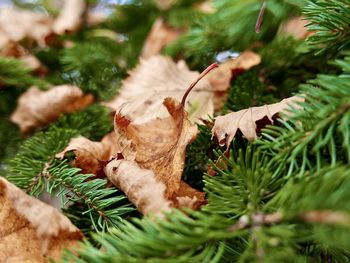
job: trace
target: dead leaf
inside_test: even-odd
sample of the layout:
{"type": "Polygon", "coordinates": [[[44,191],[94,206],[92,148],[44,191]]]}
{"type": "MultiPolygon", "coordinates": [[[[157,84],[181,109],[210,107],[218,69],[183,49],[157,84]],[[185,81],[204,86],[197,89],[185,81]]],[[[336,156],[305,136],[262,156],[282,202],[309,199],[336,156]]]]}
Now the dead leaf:
{"type": "Polygon", "coordinates": [[[69,32],[74,32],[78,30],[82,26],[85,12],[87,7],[85,0],[65,0],[63,8],[59,15],[56,19],[53,24],[53,32],[60,35],[69,32]]]}
{"type": "Polygon", "coordinates": [[[48,16],[33,12],[29,11],[12,8],[2,8],[0,11],[0,49],[10,41],[17,42],[21,41],[25,39],[29,39],[33,40],[40,46],[46,46],[46,39],[52,32],[51,28],[52,22],[52,18],[48,16]]]}
{"type": "Polygon", "coordinates": [[[171,6],[177,1],[175,0],[155,0],[155,3],[159,9],[163,10],[167,10],[171,8],[171,6]]]}
{"type": "Polygon", "coordinates": [[[164,20],[160,18],[158,18],[154,23],[151,29],[149,34],[144,43],[141,55],[142,58],[148,58],[154,56],[154,55],[158,55],[165,46],[176,39],[179,35],[183,33],[183,30],[176,29],[166,24],[164,20]]]}
{"type": "MultiPolygon", "coordinates": [[[[171,97],[180,100],[182,95],[193,79],[195,79],[199,76],[198,72],[189,70],[184,61],[180,61],[175,64],[169,57],[160,56],[154,56],[146,60],[141,59],[140,64],[128,74],[131,75],[124,81],[120,90],[113,100],[102,104],[108,107],[114,112],[119,111],[133,120],[133,123],[141,124],[157,118],[163,118],[168,116],[168,113],[163,106],[163,102],[166,97],[171,97]]],[[[198,83],[195,90],[189,95],[188,101],[185,107],[191,121],[196,121],[208,118],[208,115],[212,115],[214,111],[213,97],[214,93],[208,81],[205,78],[198,83]]]]}
{"type": "Polygon", "coordinates": [[[171,210],[171,202],[165,198],[165,186],[163,183],[156,181],[153,171],[140,168],[138,164],[132,161],[115,159],[108,163],[105,169],[105,173],[109,176],[108,177],[115,186],[120,189],[126,194],[128,198],[137,208],[142,214],[146,215],[150,213],[157,214],[171,210]]]}
{"type": "Polygon", "coordinates": [[[188,143],[195,139],[198,131],[196,125],[191,124],[187,118],[187,114],[178,102],[170,98],[166,98],[164,104],[171,117],[160,119],[156,119],[143,124],[135,124],[125,117],[120,114],[116,114],[115,121],[115,127],[117,134],[120,134],[131,142],[130,149],[125,148],[125,145],[121,145],[123,156],[127,159],[134,159],[139,164],[141,168],[152,170],[155,174],[157,181],[162,182],[166,185],[166,197],[169,198],[178,191],[184,166],[185,154],[185,150],[188,143]],[[136,155],[130,155],[125,149],[134,151],[136,155]]]}
{"type": "Polygon", "coordinates": [[[199,208],[205,201],[205,194],[198,191],[192,188],[181,180],[184,167],[186,147],[190,142],[194,140],[198,132],[197,126],[191,123],[188,118],[188,113],[183,109],[188,95],[193,88],[208,72],[218,65],[213,64],[196,79],[185,92],[180,103],[171,98],[165,98],[164,104],[170,116],[162,119],[158,118],[142,124],[137,124],[119,112],[115,117],[115,128],[117,135],[119,135],[118,141],[122,156],[126,160],[110,163],[106,166],[105,173],[120,189],[126,193],[130,201],[142,212],[149,211],[149,206],[152,206],[151,212],[156,213],[169,209],[168,201],[171,201],[171,205],[175,207],[186,206],[192,208],[199,208]],[[137,190],[137,194],[129,188],[134,185],[137,190]],[[133,170],[132,176],[128,176],[124,173],[133,170]],[[155,201],[157,206],[150,205],[151,200],[155,201]],[[119,164],[123,164],[124,169],[120,169],[119,164]],[[138,177],[142,179],[135,179],[136,173],[138,177]],[[156,186],[153,182],[157,182],[156,186]]]}
{"type": "Polygon", "coordinates": [[[35,73],[39,74],[40,75],[44,75],[47,71],[46,67],[33,55],[26,49],[17,43],[12,41],[10,41],[4,45],[0,51],[0,56],[10,57],[14,57],[19,59],[29,68],[35,73]]]}
{"type": "Polygon", "coordinates": [[[32,87],[20,96],[16,110],[11,116],[11,121],[17,124],[20,128],[22,133],[24,134],[36,127],[47,124],[57,119],[61,114],[75,111],[84,108],[93,102],[93,99],[92,95],[84,95],[82,91],[78,87],[70,85],[62,85],[60,86],[56,86],[46,91],[42,91],[35,87],[32,87]]]}
{"type": "Polygon", "coordinates": [[[39,200],[27,195],[15,186],[3,178],[0,179],[0,260],[6,259],[6,262],[49,262],[49,258],[59,259],[64,248],[71,248],[77,245],[77,241],[82,240],[83,234],[70,221],[55,208],[44,203],[39,200]]]}
{"type": "Polygon", "coordinates": [[[314,31],[308,31],[308,28],[305,26],[310,22],[304,18],[306,17],[300,16],[292,18],[285,23],[280,26],[279,33],[281,35],[289,35],[293,36],[297,39],[304,39],[314,34],[314,31]]]}
{"type": "Polygon", "coordinates": [[[270,123],[273,123],[273,116],[277,113],[286,113],[291,106],[297,109],[301,109],[301,106],[297,104],[304,101],[304,99],[298,96],[294,96],[289,98],[284,99],[280,102],[274,104],[266,105],[258,107],[253,107],[235,112],[230,113],[223,116],[218,116],[215,120],[214,126],[212,130],[212,134],[217,138],[219,143],[222,147],[225,143],[228,148],[238,129],[240,130],[245,138],[251,141],[252,140],[257,139],[257,122],[265,120],[270,123]]]}
{"type": "Polygon", "coordinates": [[[246,51],[242,53],[237,58],[229,60],[223,63],[215,70],[209,73],[206,78],[210,81],[209,82],[215,91],[222,92],[226,92],[230,86],[230,84],[234,71],[241,70],[247,70],[254,66],[258,65],[261,61],[261,57],[257,54],[251,51],[246,51]]]}
{"type": "Polygon", "coordinates": [[[109,160],[113,157],[115,157],[119,151],[115,132],[107,134],[100,142],[94,142],[82,136],[75,138],[71,139],[67,147],[60,153],[56,154],[56,158],[63,159],[67,152],[73,151],[75,155],[74,166],[82,169],[82,173],[87,174],[94,174],[101,177],[101,172],[103,172],[103,164],[109,160]]]}

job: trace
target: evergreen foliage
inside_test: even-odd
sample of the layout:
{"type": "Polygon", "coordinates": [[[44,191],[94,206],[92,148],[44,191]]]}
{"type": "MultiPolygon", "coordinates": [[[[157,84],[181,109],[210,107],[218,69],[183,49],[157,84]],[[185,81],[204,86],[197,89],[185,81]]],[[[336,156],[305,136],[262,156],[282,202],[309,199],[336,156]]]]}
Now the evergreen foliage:
{"type": "Polygon", "coordinates": [[[215,56],[218,52],[232,48],[236,51],[241,51],[245,49],[256,41],[268,41],[272,40],[276,33],[281,22],[291,16],[298,14],[301,10],[297,7],[304,5],[304,1],[269,0],[265,12],[263,19],[263,24],[261,32],[258,35],[254,30],[258,15],[262,6],[263,1],[257,0],[242,1],[238,0],[233,1],[229,0],[219,0],[214,2],[215,13],[201,18],[190,31],[173,44],[167,47],[166,53],[173,55],[181,54],[194,66],[204,66],[214,59],[215,56]]]}
{"type": "Polygon", "coordinates": [[[30,86],[37,86],[43,88],[47,87],[49,84],[44,81],[39,79],[35,77],[30,73],[30,69],[25,66],[20,60],[14,58],[0,57],[0,86],[10,86],[20,88],[26,88],[30,86]]]}
{"type": "Polygon", "coordinates": [[[124,71],[116,65],[116,58],[112,49],[107,48],[112,44],[107,45],[108,39],[104,41],[94,41],[79,43],[71,48],[65,49],[62,55],[61,60],[64,70],[63,78],[67,81],[73,83],[82,88],[85,93],[92,93],[97,97],[105,100],[112,98],[113,94],[115,94],[117,88],[119,87],[120,77],[123,76],[124,71]]]}
{"type": "Polygon", "coordinates": [[[345,0],[336,0],[332,1],[323,0],[309,1],[308,5],[303,9],[307,19],[310,20],[309,29],[317,32],[307,40],[308,47],[314,51],[317,54],[331,53],[336,54],[340,51],[349,48],[350,42],[349,24],[350,20],[349,1],[345,0]]]}
{"type": "MultiPolygon", "coordinates": [[[[36,78],[18,59],[0,58],[1,103],[0,108],[0,173],[29,194],[37,197],[46,192],[60,199],[62,210],[87,238],[74,253],[67,252],[63,260],[73,262],[327,262],[350,262],[350,97],[349,4],[347,0],[326,1],[322,0],[268,0],[262,22],[261,33],[255,33],[254,28],[264,0],[213,0],[216,12],[203,14],[192,6],[203,1],[178,0],[169,10],[161,10],[154,1],[133,0],[110,8],[111,12],[106,21],[92,28],[83,27],[82,31],[61,37],[72,42],[72,47],[68,48],[59,45],[31,51],[50,69],[50,74],[43,79],[36,78]],[[62,160],[55,158],[56,154],[64,149],[72,138],[82,135],[97,142],[113,129],[112,117],[107,109],[97,103],[81,111],[63,115],[57,120],[26,138],[20,137],[18,129],[8,120],[15,107],[18,96],[32,84],[44,89],[53,84],[70,83],[76,84],[86,93],[93,93],[98,102],[114,96],[128,70],[137,63],[144,41],[154,21],[160,17],[170,25],[180,29],[189,28],[188,32],[166,48],[165,52],[176,58],[184,58],[193,69],[200,70],[213,61],[217,53],[226,50],[241,51],[252,48],[262,56],[262,64],[233,77],[223,112],[234,111],[276,102],[295,93],[306,100],[300,103],[302,110],[291,109],[289,113],[274,117],[274,124],[263,129],[258,140],[249,143],[239,131],[228,149],[221,148],[211,135],[212,122],[198,125],[199,133],[196,140],[187,147],[183,179],[192,186],[206,193],[208,203],[198,211],[173,209],[161,219],[153,215],[141,217],[125,196],[105,178],[98,178],[92,174],[84,174],[69,164],[71,155],[62,160]],[[310,22],[307,28],[317,31],[305,41],[276,34],[282,21],[303,13],[310,22]]],[[[57,14],[48,1],[16,1],[22,7],[57,14]]],[[[89,1],[91,7],[100,1],[89,1]]]]}

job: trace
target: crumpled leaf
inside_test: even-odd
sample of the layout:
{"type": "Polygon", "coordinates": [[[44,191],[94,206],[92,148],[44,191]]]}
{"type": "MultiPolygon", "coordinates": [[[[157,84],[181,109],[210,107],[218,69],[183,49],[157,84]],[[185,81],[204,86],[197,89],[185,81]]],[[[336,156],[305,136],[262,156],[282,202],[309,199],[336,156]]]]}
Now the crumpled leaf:
{"type": "Polygon", "coordinates": [[[6,45],[9,41],[18,42],[25,39],[30,39],[35,41],[40,46],[46,46],[46,39],[52,32],[51,26],[52,24],[52,18],[48,16],[33,12],[29,11],[12,8],[2,8],[0,11],[0,48],[6,45]]]}
{"type": "Polygon", "coordinates": [[[170,9],[172,5],[177,1],[175,0],[155,0],[155,3],[159,9],[164,10],[170,9]]]}
{"type": "Polygon", "coordinates": [[[178,102],[170,98],[164,99],[164,105],[168,110],[170,117],[161,119],[157,119],[141,124],[134,124],[126,117],[118,113],[115,118],[115,126],[116,132],[122,136],[121,143],[127,140],[131,143],[127,148],[125,144],[120,145],[122,149],[122,153],[125,159],[130,160],[134,160],[139,164],[141,168],[152,170],[155,174],[156,180],[162,182],[166,185],[166,190],[165,194],[167,198],[171,198],[173,194],[177,192],[179,188],[184,166],[185,154],[186,147],[196,136],[198,131],[197,126],[192,124],[187,118],[187,114],[178,102]],[[133,151],[136,154],[129,154],[133,151]]]}
{"type": "Polygon", "coordinates": [[[73,32],[78,30],[81,26],[83,22],[83,17],[87,7],[86,5],[86,1],[84,0],[65,0],[63,8],[59,15],[54,22],[52,28],[53,26],[53,32],[60,35],[65,33],[68,32],[73,32]]]}
{"type": "Polygon", "coordinates": [[[29,68],[35,73],[37,73],[41,75],[45,74],[47,71],[46,67],[33,55],[26,49],[17,43],[12,41],[10,41],[0,49],[0,56],[9,57],[14,57],[19,59],[29,68]]]}
{"type": "Polygon", "coordinates": [[[104,163],[111,159],[112,157],[116,156],[119,151],[115,132],[113,132],[108,134],[99,142],[90,141],[90,140],[82,136],[71,139],[67,147],[60,153],[56,154],[56,158],[63,159],[67,152],[73,151],[75,155],[74,166],[82,169],[82,173],[89,174],[89,173],[94,174],[98,176],[102,176],[104,163]]]}
{"type": "Polygon", "coordinates": [[[115,131],[119,136],[118,141],[122,157],[107,164],[105,172],[112,182],[127,194],[129,200],[137,207],[140,212],[145,213],[153,212],[157,214],[167,210],[171,207],[183,207],[198,208],[205,202],[205,194],[194,189],[181,180],[184,167],[186,147],[189,143],[195,139],[198,131],[197,126],[191,123],[188,118],[188,114],[184,109],[185,102],[189,93],[198,82],[211,70],[218,65],[213,64],[204,71],[190,86],[186,91],[182,98],[181,103],[172,98],[165,98],[163,103],[170,115],[165,118],[159,118],[140,124],[135,123],[128,117],[119,112],[115,116],[115,131]],[[135,175],[139,178],[135,180],[135,175]]]}
{"type": "Polygon", "coordinates": [[[206,78],[210,81],[209,82],[215,91],[220,92],[226,92],[230,86],[230,83],[234,72],[241,70],[247,70],[254,66],[258,65],[261,61],[261,57],[257,54],[251,51],[243,51],[237,58],[228,60],[220,65],[217,69],[209,73],[206,78]]]}
{"type": "Polygon", "coordinates": [[[146,215],[150,213],[157,214],[161,212],[168,212],[171,208],[171,202],[165,198],[165,186],[163,183],[156,181],[153,171],[140,168],[138,164],[132,161],[115,159],[107,164],[105,171],[112,183],[126,194],[129,200],[134,203],[134,204],[142,214],[146,215]]]}
{"type": "MultiPolygon", "coordinates": [[[[132,119],[134,123],[145,123],[158,117],[163,118],[168,116],[168,113],[163,106],[163,102],[166,97],[171,97],[180,100],[182,95],[193,79],[195,79],[199,76],[198,72],[189,70],[184,61],[180,61],[175,64],[169,57],[160,56],[154,56],[146,60],[141,59],[140,64],[128,74],[131,75],[124,81],[119,93],[112,101],[102,103],[113,111],[118,111],[132,119]]],[[[189,114],[190,121],[196,121],[206,118],[213,114],[214,108],[213,99],[214,93],[207,79],[202,79],[197,85],[195,90],[190,94],[185,108],[189,114]]]]}
{"type": "Polygon", "coordinates": [[[212,129],[212,134],[217,138],[219,143],[222,147],[225,143],[228,148],[239,128],[245,138],[251,141],[252,140],[257,139],[257,131],[258,127],[257,122],[262,121],[262,122],[273,123],[273,116],[277,113],[283,113],[287,112],[290,107],[298,109],[302,107],[297,103],[305,101],[303,97],[294,96],[283,100],[277,103],[258,107],[253,107],[235,112],[230,113],[223,116],[216,117],[214,125],[212,129]]]}
{"type": "Polygon", "coordinates": [[[76,246],[77,242],[83,238],[83,234],[70,221],[55,208],[44,203],[39,200],[27,195],[15,186],[3,178],[0,179],[0,259],[9,262],[49,262],[49,258],[59,259],[64,248],[71,248],[76,246]]]}
{"type": "Polygon", "coordinates": [[[46,91],[42,91],[35,87],[32,87],[20,96],[16,110],[11,116],[11,121],[17,124],[23,134],[27,133],[34,128],[40,126],[47,124],[57,119],[61,114],[75,111],[84,108],[93,102],[93,98],[92,95],[84,95],[82,91],[78,87],[70,85],[62,85],[60,86],[56,86],[46,91]]]}
{"type": "Polygon", "coordinates": [[[142,58],[147,58],[151,57],[155,55],[158,55],[165,46],[176,39],[183,31],[183,30],[176,29],[166,24],[164,20],[160,18],[158,18],[154,23],[151,29],[149,34],[144,43],[141,55],[142,58]]]}
{"type": "Polygon", "coordinates": [[[279,30],[279,34],[282,35],[289,35],[293,36],[297,39],[304,39],[314,34],[314,31],[308,31],[308,28],[305,26],[310,22],[304,18],[306,17],[300,16],[299,17],[295,17],[288,20],[286,23],[282,24],[279,30]]]}

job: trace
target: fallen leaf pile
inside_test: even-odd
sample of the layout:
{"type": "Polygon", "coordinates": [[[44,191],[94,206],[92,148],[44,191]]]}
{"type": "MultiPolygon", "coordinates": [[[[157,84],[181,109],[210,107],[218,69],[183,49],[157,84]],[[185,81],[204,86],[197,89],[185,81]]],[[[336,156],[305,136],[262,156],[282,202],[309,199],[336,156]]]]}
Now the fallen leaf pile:
{"type": "MultiPolygon", "coordinates": [[[[261,63],[261,56],[251,51],[242,52],[237,58],[228,60],[220,65],[214,64],[201,73],[190,70],[183,60],[176,61],[160,54],[163,48],[186,30],[171,28],[164,19],[157,18],[144,44],[138,65],[131,71],[112,100],[101,104],[108,107],[114,116],[114,131],[105,135],[101,141],[92,141],[82,136],[73,138],[62,152],[56,153],[55,157],[62,160],[71,152],[75,155],[72,165],[81,169],[81,173],[94,175],[99,178],[106,178],[125,194],[129,200],[144,215],[156,215],[160,216],[174,208],[198,209],[207,202],[205,193],[194,188],[185,182],[183,178],[187,146],[196,139],[198,132],[197,123],[205,123],[223,105],[235,76],[261,63]]],[[[48,262],[48,258],[59,259],[63,248],[75,247],[77,241],[83,239],[82,233],[64,216],[55,209],[26,194],[4,179],[0,179],[0,260],[5,258],[12,262],[48,262]]],[[[34,72],[43,73],[47,69],[28,51],[30,46],[46,46],[52,36],[74,32],[89,24],[86,0],[66,0],[59,15],[55,18],[27,11],[21,11],[14,9],[3,9],[0,14],[0,55],[19,58],[34,72]]],[[[80,88],[72,85],[60,85],[43,91],[31,86],[18,98],[17,107],[9,119],[19,126],[22,134],[27,134],[37,128],[42,127],[56,120],[60,115],[83,109],[92,103],[94,99],[91,94],[84,94],[80,88]]],[[[274,104],[250,108],[216,117],[212,131],[221,146],[228,147],[239,130],[246,139],[251,141],[257,139],[261,128],[274,122],[275,115],[286,113],[292,107],[301,108],[302,97],[291,97],[274,104]]],[[[301,39],[308,34],[301,29],[300,17],[280,28],[280,34],[292,34],[301,39]]],[[[174,4],[173,0],[155,1],[160,8],[166,10],[174,4]]],[[[208,0],[197,7],[209,12],[213,10],[208,0]]]]}
{"type": "Polygon", "coordinates": [[[46,91],[42,91],[35,87],[32,87],[20,96],[16,110],[12,115],[11,120],[19,126],[22,133],[25,134],[34,128],[40,126],[47,124],[57,119],[61,114],[75,111],[84,108],[93,102],[93,95],[84,95],[82,91],[78,87],[70,85],[60,85],[52,88],[46,91]]]}
{"type": "Polygon", "coordinates": [[[79,229],[74,226],[70,221],[55,208],[48,205],[32,197],[27,195],[15,186],[4,179],[0,177],[0,261],[5,260],[9,262],[48,262],[49,258],[59,260],[64,248],[72,248],[77,245],[77,241],[82,240],[83,236],[79,229]]]}

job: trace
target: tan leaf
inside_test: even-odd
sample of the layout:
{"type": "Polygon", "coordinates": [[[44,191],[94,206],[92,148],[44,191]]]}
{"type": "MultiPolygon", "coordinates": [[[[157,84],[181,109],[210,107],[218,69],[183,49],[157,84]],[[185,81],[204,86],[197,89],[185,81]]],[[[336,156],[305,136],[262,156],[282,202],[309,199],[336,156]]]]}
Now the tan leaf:
{"type": "MultiPolygon", "coordinates": [[[[119,93],[112,101],[103,103],[113,111],[118,111],[132,119],[134,123],[140,124],[154,119],[158,117],[163,118],[167,117],[168,113],[163,106],[163,102],[166,97],[171,97],[180,100],[182,95],[193,79],[195,79],[199,76],[198,72],[189,70],[184,61],[174,63],[170,58],[162,56],[155,56],[145,60],[141,59],[140,64],[128,74],[131,75],[124,81],[119,93]]],[[[204,79],[199,82],[194,91],[190,94],[185,108],[189,114],[190,121],[197,121],[202,118],[206,118],[213,114],[214,108],[213,99],[214,93],[208,81],[204,79]]]]}
{"type": "Polygon", "coordinates": [[[261,61],[261,57],[257,54],[251,51],[246,51],[241,53],[239,57],[227,61],[222,64],[215,70],[209,73],[206,78],[207,78],[215,91],[222,92],[226,92],[230,85],[231,80],[234,71],[241,70],[247,70],[254,66],[258,65],[261,61]]]}
{"type": "Polygon", "coordinates": [[[83,236],[79,229],[74,226],[70,221],[55,208],[44,203],[39,200],[27,195],[15,186],[3,178],[0,178],[0,260],[6,259],[6,262],[49,262],[49,258],[59,259],[64,248],[71,248],[76,246],[77,241],[81,240],[83,236]]]}
{"type": "Polygon", "coordinates": [[[142,58],[148,58],[155,55],[158,55],[165,46],[176,39],[183,31],[183,30],[176,29],[169,26],[165,23],[163,19],[159,18],[154,22],[154,23],[149,34],[144,43],[144,44],[141,55],[142,58]]]}
{"type": "Polygon", "coordinates": [[[78,87],[69,85],[60,85],[52,88],[46,91],[42,91],[35,87],[32,87],[20,96],[16,110],[11,117],[11,121],[17,124],[20,128],[22,133],[27,133],[33,128],[47,124],[57,119],[61,114],[75,111],[83,108],[92,103],[93,99],[92,95],[88,95],[84,96],[83,92],[78,87]]]}
{"type": "Polygon", "coordinates": [[[150,170],[140,168],[138,164],[132,161],[115,159],[107,164],[105,171],[112,183],[126,194],[128,198],[137,208],[142,214],[146,215],[150,213],[157,214],[163,212],[169,211],[171,207],[171,202],[165,198],[165,185],[155,179],[154,173],[150,170]]]}
{"type": "Polygon", "coordinates": [[[156,119],[143,124],[134,124],[124,116],[117,114],[115,118],[115,124],[116,132],[124,137],[131,142],[130,148],[136,153],[133,155],[127,154],[125,147],[122,152],[123,156],[127,159],[134,158],[141,168],[153,170],[157,181],[162,182],[166,185],[166,197],[169,198],[179,190],[181,178],[184,166],[185,155],[185,151],[187,144],[194,140],[198,131],[196,125],[191,124],[187,117],[187,112],[183,111],[181,104],[170,98],[166,98],[164,104],[171,116],[163,119],[156,119]]]}
{"type": "Polygon", "coordinates": [[[42,46],[46,46],[46,39],[52,32],[51,27],[52,23],[52,19],[48,16],[28,11],[11,8],[2,8],[0,11],[0,49],[9,41],[19,42],[24,39],[30,39],[36,41],[38,45],[42,46]]]}
{"type": "Polygon", "coordinates": [[[242,132],[243,136],[249,140],[253,140],[257,138],[257,122],[263,120],[263,118],[267,118],[270,123],[274,123],[272,117],[277,113],[283,113],[288,112],[289,107],[302,108],[297,104],[305,100],[299,96],[294,96],[283,100],[277,103],[258,107],[253,107],[235,112],[230,113],[223,116],[218,116],[215,120],[214,126],[212,130],[212,134],[217,138],[221,146],[226,145],[228,148],[238,129],[242,132]]]}
{"type": "Polygon", "coordinates": [[[306,17],[300,16],[299,17],[295,17],[290,19],[286,23],[282,24],[279,30],[279,34],[284,35],[289,35],[293,36],[297,39],[304,39],[314,34],[314,31],[308,31],[308,28],[305,26],[310,22],[304,18],[306,17]]]}
{"type": "Polygon", "coordinates": [[[170,9],[172,5],[177,1],[175,0],[155,0],[155,4],[157,5],[159,9],[164,10],[170,9]]]}
{"type": "Polygon", "coordinates": [[[75,155],[74,166],[82,169],[82,173],[91,173],[100,176],[103,171],[103,163],[109,160],[119,152],[116,136],[114,132],[108,134],[99,142],[94,142],[82,136],[72,139],[66,148],[60,153],[56,154],[56,158],[63,159],[67,152],[73,151],[75,155]]]}
{"type": "Polygon", "coordinates": [[[122,155],[123,160],[119,160],[109,163],[106,167],[105,172],[112,182],[125,192],[132,203],[143,213],[153,212],[157,214],[163,211],[167,211],[171,206],[176,207],[181,207],[185,206],[195,209],[199,208],[205,201],[205,194],[198,191],[192,188],[181,180],[184,167],[186,146],[196,137],[198,131],[197,126],[191,123],[188,118],[188,113],[183,109],[188,95],[193,88],[208,72],[218,65],[214,64],[209,67],[201,74],[196,79],[185,92],[180,103],[171,98],[165,98],[164,105],[171,116],[164,118],[158,118],[142,124],[136,124],[119,112],[115,117],[115,131],[119,136],[118,140],[122,155]],[[151,204],[153,200],[156,204],[151,204]]]}
{"type": "Polygon", "coordinates": [[[57,34],[63,34],[67,32],[73,32],[78,30],[81,26],[83,22],[83,17],[87,7],[86,2],[85,0],[65,0],[63,8],[59,15],[56,19],[53,24],[53,31],[57,34]]]}
{"type": "Polygon", "coordinates": [[[41,75],[46,73],[47,71],[46,67],[33,55],[26,49],[17,43],[12,41],[7,42],[4,46],[3,45],[0,52],[0,56],[10,57],[14,57],[19,59],[29,68],[34,72],[39,74],[41,75]]]}

